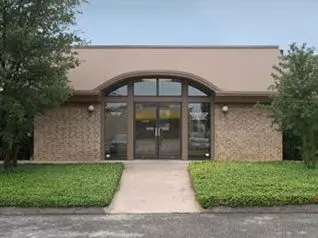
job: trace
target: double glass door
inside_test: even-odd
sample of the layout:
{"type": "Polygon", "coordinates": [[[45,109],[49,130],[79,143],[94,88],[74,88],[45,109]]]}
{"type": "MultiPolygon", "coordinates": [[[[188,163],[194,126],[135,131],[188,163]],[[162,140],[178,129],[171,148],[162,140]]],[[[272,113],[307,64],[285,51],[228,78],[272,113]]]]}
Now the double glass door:
{"type": "Polygon", "coordinates": [[[135,126],[135,141],[134,143],[135,159],[180,159],[181,155],[180,151],[181,145],[181,110],[180,103],[135,103],[135,120],[134,118],[135,126]]]}

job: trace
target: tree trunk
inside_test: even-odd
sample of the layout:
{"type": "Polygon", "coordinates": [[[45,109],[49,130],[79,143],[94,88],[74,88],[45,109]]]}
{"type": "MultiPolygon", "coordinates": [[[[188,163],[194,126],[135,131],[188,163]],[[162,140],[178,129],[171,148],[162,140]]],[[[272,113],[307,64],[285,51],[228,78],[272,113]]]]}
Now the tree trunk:
{"type": "Polygon", "coordinates": [[[309,132],[304,134],[302,140],[302,148],[303,152],[302,156],[305,164],[308,168],[314,168],[316,165],[316,143],[314,134],[313,130],[309,130],[309,132]]]}
{"type": "Polygon", "coordinates": [[[315,167],[316,163],[315,164],[316,160],[316,147],[315,134],[314,130],[310,130],[310,138],[309,136],[310,143],[309,141],[310,147],[310,167],[313,168],[315,167]]]}
{"type": "Polygon", "coordinates": [[[17,156],[19,149],[19,147],[17,146],[13,146],[12,152],[11,155],[12,165],[15,169],[18,165],[17,160],[17,156]]]}
{"type": "Polygon", "coordinates": [[[8,148],[4,147],[3,150],[3,167],[5,171],[10,170],[12,169],[12,165],[10,155],[8,148]]]}
{"type": "Polygon", "coordinates": [[[310,167],[310,145],[309,136],[308,134],[310,133],[305,133],[308,131],[306,131],[302,137],[302,155],[304,162],[307,167],[310,167]]]}

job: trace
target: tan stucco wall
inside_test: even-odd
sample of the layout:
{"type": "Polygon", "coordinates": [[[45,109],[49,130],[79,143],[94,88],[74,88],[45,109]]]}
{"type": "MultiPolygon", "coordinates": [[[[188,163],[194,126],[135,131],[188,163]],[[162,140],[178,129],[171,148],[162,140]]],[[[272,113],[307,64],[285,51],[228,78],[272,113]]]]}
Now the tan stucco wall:
{"type": "Polygon", "coordinates": [[[39,116],[35,119],[34,138],[34,160],[43,161],[97,161],[101,159],[101,108],[100,104],[93,104],[95,108],[94,112],[90,113],[87,110],[88,104],[85,103],[81,104],[74,103],[70,104],[66,104],[59,108],[47,112],[43,115],[39,116]]]}
{"type": "Polygon", "coordinates": [[[247,92],[264,91],[268,91],[268,87],[272,82],[271,74],[273,65],[278,63],[278,58],[281,54],[278,47],[121,47],[92,47],[75,49],[81,62],[79,67],[70,71],[69,76],[71,84],[75,90],[93,90],[116,77],[134,72],[146,72],[155,73],[168,71],[189,73],[203,79],[207,82],[215,86],[222,91],[226,92],[231,91],[242,91],[247,92]]]}
{"type": "Polygon", "coordinates": [[[282,160],[282,133],[271,127],[271,122],[264,110],[255,107],[251,104],[226,104],[229,106],[229,110],[226,114],[222,112],[221,108],[224,104],[215,104],[215,160],[282,160]]]}

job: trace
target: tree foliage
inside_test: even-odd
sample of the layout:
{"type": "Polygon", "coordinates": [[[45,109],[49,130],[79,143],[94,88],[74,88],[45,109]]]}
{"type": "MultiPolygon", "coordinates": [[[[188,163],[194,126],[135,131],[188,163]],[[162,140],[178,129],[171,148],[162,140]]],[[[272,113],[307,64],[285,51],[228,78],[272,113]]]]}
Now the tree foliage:
{"type": "Polygon", "coordinates": [[[287,54],[281,56],[279,64],[274,66],[274,72],[272,75],[274,82],[270,87],[274,92],[271,105],[268,107],[270,116],[275,124],[279,125],[282,130],[298,137],[301,141],[302,158],[308,167],[314,167],[317,161],[318,137],[318,61],[313,48],[306,45],[307,44],[298,45],[294,43],[290,47],[287,54]]]}
{"type": "Polygon", "coordinates": [[[67,72],[78,65],[75,53],[72,50],[72,46],[84,43],[73,29],[76,22],[77,8],[85,0],[0,0],[0,120],[0,139],[3,149],[3,156],[5,167],[9,168],[14,157],[15,149],[23,137],[32,130],[33,120],[36,115],[43,112],[48,109],[59,105],[65,101],[70,96],[71,90],[68,83],[67,72]]]}

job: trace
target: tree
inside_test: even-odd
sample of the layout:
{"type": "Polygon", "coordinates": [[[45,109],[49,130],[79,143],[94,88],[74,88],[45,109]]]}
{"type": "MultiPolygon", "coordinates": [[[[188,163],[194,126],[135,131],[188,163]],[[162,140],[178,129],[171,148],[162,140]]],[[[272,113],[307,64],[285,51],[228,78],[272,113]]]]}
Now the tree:
{"type": "Polygon", "coordinates": [[[279,64],[273,67],[275,72],[272,75],[274,82],[270,87],[274,92],[271,105],[268,106],[270,116],[273,122],[279,126],[284,131],[292,134],[301,139],[301,152],[304,163],[309,167],[314,167],[317,161],[318,139],[318,60],[314,53],[314,48],[308,47],[305,43],[300,46],[294,43],[290,47],[286,55],[281,56],[279,64]]]}
{"type": "Polygon", "coordinates": [[[10,169],[15,162],[15,152],[20,142],[32,129],[34,117],[48,109],[58,106],[69,98],[71,91],[68,83],[67,72],[78,65],[76,54],[72,49],[75,46],[83,43],[82,39],[77,35],[74,29],[78,6],[85,1],[83,0],[0,0],[0,120],[0,139],[2,146],[2,153],[5,169],[10,169]]]}

